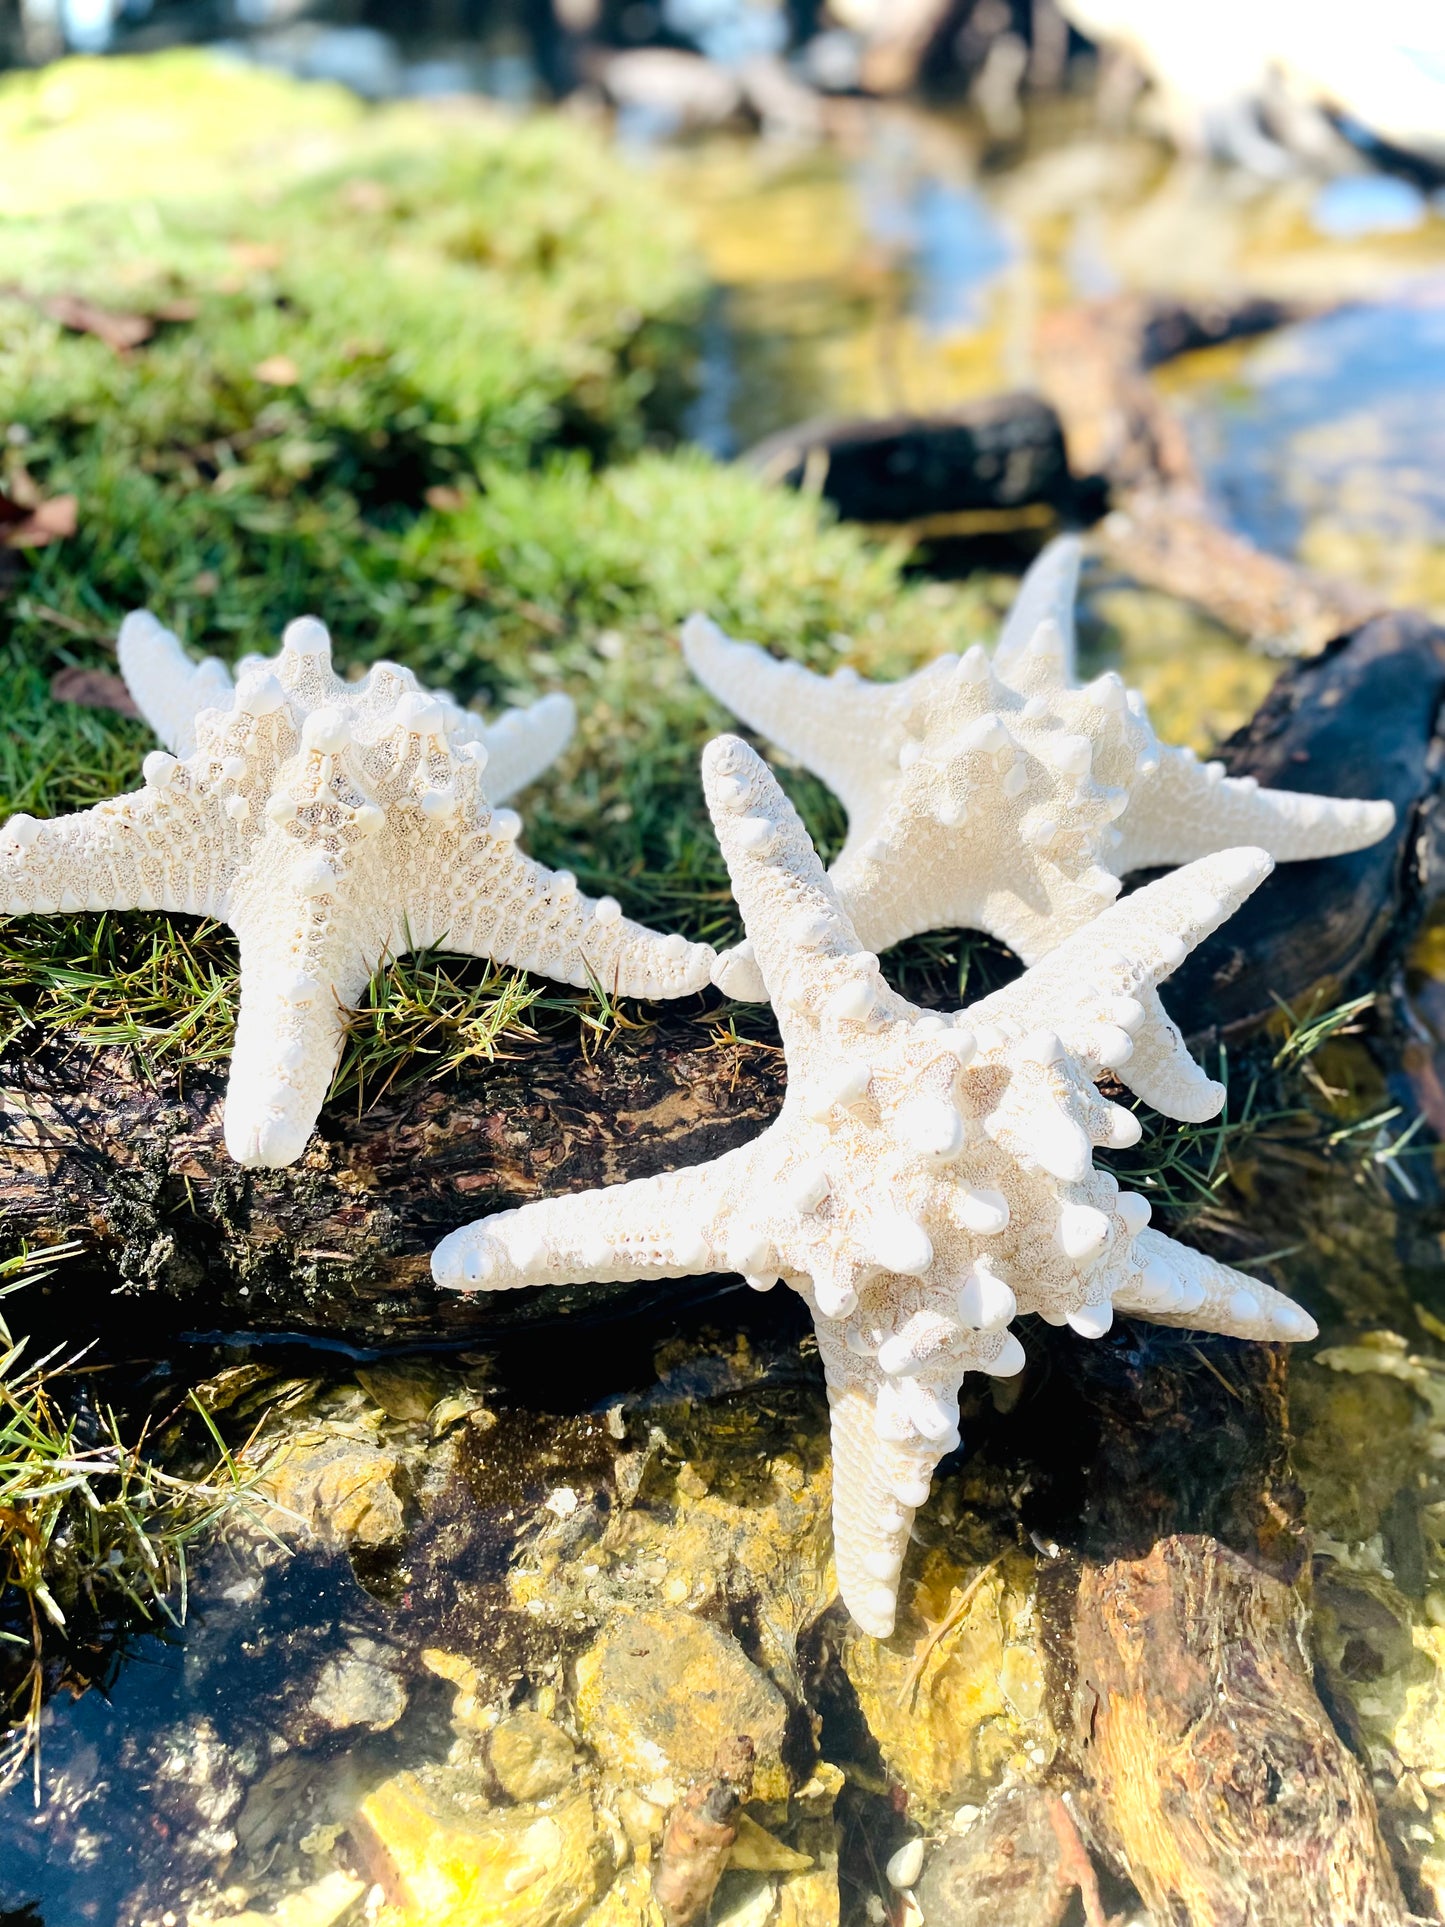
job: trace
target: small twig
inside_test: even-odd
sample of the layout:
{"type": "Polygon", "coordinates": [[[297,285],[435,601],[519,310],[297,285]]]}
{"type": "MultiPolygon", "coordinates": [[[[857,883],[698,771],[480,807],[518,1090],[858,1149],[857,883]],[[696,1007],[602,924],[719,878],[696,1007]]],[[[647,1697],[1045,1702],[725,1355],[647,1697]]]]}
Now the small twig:
{"type": "Polygon", "coordinates": [[[983,1583],[1002,1563],[1002,1554],[976,1574],[963,1590],[957,1601],[931,1629],[927,1637],[916,1652],[899,1692],[898,1705],[905,1710],[911,1710],[918,1685],[929,1658],[940,1643],[962,1620],[973,1598],[983,1583]]]}

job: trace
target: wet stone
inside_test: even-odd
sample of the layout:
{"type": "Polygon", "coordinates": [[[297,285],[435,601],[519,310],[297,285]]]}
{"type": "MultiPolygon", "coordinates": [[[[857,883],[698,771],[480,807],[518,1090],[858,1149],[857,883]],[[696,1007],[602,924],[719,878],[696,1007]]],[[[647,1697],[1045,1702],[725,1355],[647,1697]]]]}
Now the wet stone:
{"type": "Polygon", "coordinates": [[[584,1793],[543,1810],[521,1807],[491,1812],[473,1810],[450,1794],[444,1775],[401,1772],[374,1790],[362,1804],[358,1826],[389,1898],[377,1918],[378,1927],[532,1927],[576,1927],[603,1893],[619,1858],[611,1829],[601,1822],[590,1796],[584,1793]]]}
{"type": "Polygon", "coordinates": [[[398,1486],[402,1463],[398,1453],[366,1437],[317,1428],[301,1432],[284,1441],[266,1462],[257,1490],[283,1515],[276,1522],[280,1530],[294,1532],[297,1518],[323,1543],[378,1548],[397,1543],[405,1533],[405,1512],[398,1486]]]}
{"type": "Polygon", "coordinates": [[[442,1394],[443,1382],[439,1373],[414,1360],[379,1363],[358,1368],[356,1375],[358,1381],[371,1399],[389,1418],[400,1421],[418,1421],[426,1419],[442,1394]]]}
{"type": "Polygon", "coordinates": [[[499,1722],[490,1735],[489,1758],[497,1780],[509,1797],[519,1803],[538,1800],[563,1790],[571,1780],[577,1757],[573,1742],[561,1727],[534,1710],[523,1708],[499,1722]]]}
{"type": "Polygon", "coordinates": [[[720,1744],[745,1734],[757,1751],[752,1796],[765,1802],[785,1800],[790,1777],[781,1757],[789,1708],[780,1691],[747,1657],[735,1639],[715,1625],[680,1611],[641,1612],[611,1625],[577,1664],[577,1706],[586,1740],[613,1774],[667,1804],[689,1783],[710,1775],[720,1744]]]}
{"type": "Polygon", "coordinates": [[[186,1927],[333,1927],[346,1916],[366,1891],[366,1882],[338,1868],[328,1873],[319,1880],[281,1898],[277,1904],[262,1911],[248,1908],[242,1911],[216,1915],[209,1912],[193,1912],[188,1915],[186,1927]]]}
{"type": "Polygon", "coordinates": [[[980,1801],[1006,1773],[1022,1779],[1038,1774],[1052,1759],[1059,1745],[1047,1711],[1042,1634],[1033,1593],[1034,1564],[1015,1550],[983,1547],[985,1556],[963,1564],[959,1546],[936,1545],[905,1568],[897,1630],[887,1642],[875,1641],[852,1626],[845,1635],[843,1657],[859,1706],[890,1770],[909,1792],[909,1814],[930,1824],[968,1800],[980,1801]]]}
{"type": "Polygon", "coordinates": [[[399,1656],[380,1642],[367,1638],[353,1638],[344,1653],[325,1663],[308,1706],[313,1717],[336,1732],[361,1727],[377,1732],[388,1730],[401,1719],[409,1700],[399,1672],[399,1656]]]}

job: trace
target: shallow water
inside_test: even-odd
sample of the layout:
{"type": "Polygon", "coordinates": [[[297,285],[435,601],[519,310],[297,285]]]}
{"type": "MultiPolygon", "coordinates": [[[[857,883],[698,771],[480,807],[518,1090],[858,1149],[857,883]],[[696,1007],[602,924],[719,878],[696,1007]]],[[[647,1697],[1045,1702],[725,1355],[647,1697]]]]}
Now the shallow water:
{"type": "MultiPolygon", "coordinates": [[[[782,1291],[763,1302],[746,1293],[571,1344],[565,1332],[480,1353],[359,1366],[319,1352],[203,1348],[179,1368],[210,1381],[218,1422],[239,1445],[254,1425],[288,1556],[261,1533],[212,1550],[196,1571],[184,1630],[134,1636],[108,1690],[54,1699],[46,1716],[37,1809],[22,1786],[0,1803],[0,1921],[138,1923],[273,1918],[291,1927],[483,1919],[569,1926],[612,1890],[597,1927],[643,1922],[644,1856],[708,1734],[682,1645],[655,1695],[681,1724],[645,1772],[626,1762],[624,1699],[576,1683],[616,1677],[615,1629],[649,1613],[661,1654],[683,1624],[729,1623],[738,1637],[719,1664],[719,1704],[779,1710],[760,1814],[774,1864],[727,1874],[713,1919],[813,1927],[880,1918],[886,1858],[921,1825],[946,1840],[1005,1778],[1042,1774],[1055,1755],[1037,1607],[1039,1576],[1069,1527],[1067,1496],[1040,1471],[1069,1352],[1051,1340],[1016,1404],[973,1393],[966,1454],[935,1486],[912,1579],[919,1614],[947,1607],[969,1572],[993,1575],[904,1694],[908,1653],[879,1657],[819,1613],[827,1603],[825,1411],[805,1316],[782,1291]],[[225,1374],[248,1362],[265,1367],[236,1398],[225,1374]]],[[[1422,198],[1364,188],[1254,187],[1058,115],[1000,165],[964,124],[883,110],[855,116],[830,149],[802,155],[731,142],[649,157],[696,207],[716,281],[691,432],[723,454],[811,413],[930,407],[1028,380],[1032,326],[1043,309],[1124,286],[1196,292],[1239,280],[1340,310],[1168,372],[1211,487],[1232,518],[1262,541],[1445,611],[1445,308],[1445,217],[1422,198]]],[[[1414,1905],[1438,1909],[1445,1889],[1445,1312],[1437,1154],[1422,1149],[1415,1118],[1445,1130],[1445,931],[1431,930],[1366,1034],[1331,1043],[1290,1091],[1312,1122],[1252,1148],[1210,1222],[1248,1233],[1325,1328],[1294,1374],[1294,1448],[1313,1551],[1317,1651],[1332,1707],[1368,1765],[1414,1905]]],[[[1091,576],[1083,641],[1090,666],[1119,661],[1148,694],[1162,731],[1205,747],[1249,714],[1275,671],[1216,625],[1127,583],[1091,576]]]]}

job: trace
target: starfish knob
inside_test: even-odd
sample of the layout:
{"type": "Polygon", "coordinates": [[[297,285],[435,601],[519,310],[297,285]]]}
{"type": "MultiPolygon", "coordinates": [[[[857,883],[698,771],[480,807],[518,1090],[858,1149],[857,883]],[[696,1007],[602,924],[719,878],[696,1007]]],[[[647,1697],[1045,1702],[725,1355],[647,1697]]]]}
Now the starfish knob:
{"type": "MultiPolygon", "coordinates": [[[[1129,871],[1185,863],[1231,845],[1256,844],[1281,861],[1332,855],[1373,844],[1394,825],[1393,805],[1260,788],[1155,737],[1141,696],[1111,671],[1076,687],[1074,605],[1081,551],[1077,538],[1064,536],[1046,548],[1025,577],[992,659],[977,644],[960,657],[946,654],[902,682],[876,685],[845,669],[826,679],[727,637],[705,617],[692,616],[683,629],[683,651],[695,675],[719,700],[830,785],[849,812],[849,835],[830,876],[862,940],[878,951],[921,931],[962,926],[987,931],[1032,964],[1110,904],[1129,871]]],[[[1196,1119],[1213,1114],[1220,1092],[1210,1080],[1184,1071],[1183,1082],[1159,1081],[1159,1070],[1184,1068],[1154,1032],[1169,1021],[1151,996],[1132,1062],[1117,1067],[1126,1084],[1157,1108],[1196,1119]]],[[[746,999],[766,994],[755,963],[746,944],[720,957],[715,979],[729,995],[746,999]]]]}
{"type": "Polygon", "coordinates": [[[21,813],[0,828],[0,913],[151,909],[217,918],[239,937],[242,989],[225,1111],[226,1148],[243,1166],[288,1165],[301,1155],[327,1093],[341,1048],[347,1014],[382,959],[428,945],[530,969],[578,986],[596,978],[618,994],[673,998],[704,987],[714,955],[709,947],[653,932],[623,917],[615,900],[583,897],[569,873],[549,871],[517,851],[520,817],[494,805],[543,770],[569,739],[573,717],[566,697],[549,697],[490,723],[420,686],[412,672],[382,661],[355,683],[335,675],[325,625],[307,616],[288,625],[278,657],[243,659],[235,683],[217,660],[194,664],[171,633],[144,611],[127,618],[118,640],[121,668],[140,709],[167,747],[144,758],[142,790],[45,823],[21,813]]]}
{"type": "Polygon", "coordinates": [[[1270,872],[1264,851],[1236,848],[1193,863],[1108,909],[1012,985],[951,1016],[920,1010],[889,988],[855,930],[800,821],[760,758],[736,737],[719,737],[703,754],[704,783],[715,828],[783,1039],[789,1079],[781,1115],[755,1141],[698,1167],[527,1205],[463,1227],[438,1246],[432,1265],[439,1284],[465,1289],[675,1277],[731,1268],[760,1290],[786,1281],[811,1307],[831,1406],[836,1564],[840,1594],[862,1628],[882,1638],[891,1632],[909,1527],[940,1460],[958,1446],[958,1389],[967,1370],[1009,1376],[1025,1364],[1012,1319],[1033,1311],[1092,1340],[1108,1330],[1115,1305],[1154,1320],[1268,1340],[1312,1337],[1311,1318],[1283,1295],[1149,1228],[1149,1204],[1093,1165],[1093,1149],[1138,1141],[1136,1114],[1101,1098],[1095,1082],[1126,1053],[1156,984],[1270,872]]]}

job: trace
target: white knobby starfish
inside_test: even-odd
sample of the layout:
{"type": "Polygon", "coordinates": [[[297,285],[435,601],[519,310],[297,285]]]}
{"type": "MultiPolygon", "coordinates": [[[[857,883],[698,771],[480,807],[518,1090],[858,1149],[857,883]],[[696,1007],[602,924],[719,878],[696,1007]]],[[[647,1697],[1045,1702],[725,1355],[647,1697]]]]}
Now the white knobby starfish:
{"type": "Polygon", "coordinates": [[[481,777],[487,768],[509,794],[547,765],[569,737],[573,711],[565,698],[550,698],[489,723],[421,687],[411,672],[383,661],[354,683],[333,674],[327,629],[309,616],[289,624],[278,657],[243,660],[235,687],[219,662],[191,663],[175,637],[146,612],[127,617],[119,642],[120,663],[140,709],[169,747],[145,757],[143,790],[49,822],[19,813],[0,829],[0,913],[153,909],[217,918],[240,939],[241,996],[225,1111],[226,1148],[241,1165],[287,1165],[301,1154],[330,1086],[350,1009],[382,959],[429,945],[530,969],[576,986],[594,979],[616,994],[672,998],[706,986],[714,952],[623,919],[616,900],[581,896],[570,873],[549,871],[517,851],[518,815],[491,805],[481,777]]]}
{"type": "MultiPolygon", "coordinates": [[[[1279,861],[1319,857],[1364,847],[1394,824],[1393,805],[1266,789],[1156,739],[1141,696],[1110,671],[1081,688],[1074,686],[1074,603],[1081,550],[1077,538],[1060,538],[1044,551],[1025,578],[992,660],[978,644],[894,684],[872,684],[845,668],[827,679],[729,638],[703,616],[683,626],[683,651],[698,680],[747,722],[829,784],[848,810],[850,834],[830,874],[863,942],[880,951],[922,930],[965,927],[987,931],[1031,964],[1084,925],[1120,892],[1120,877],[1138,869],[1183,863],[1234,844],[1261,845],[1279,861]]],[[[1201,1119],[1218,1107],[1219,1087],[1179,1059],[1166,1013],[1151,992],[1133,1060],[1119,1073],[1135,1092],[1171,1115],[1201,1119]]],[[[746,943],[720,957],[715,979],[732,997],[761,998],[763,984],[746,943]]]]}
{"type": "Polygon", "coordinates": [[[781,1029],[789,1076],[782,1113],[755,1141],[701,1166],[501,1212],[451,1234],[433,1255],[437,1282],[462,1289],[665,1278],[733,1268],[762,1290],[783,1279],[806,1299],[814,1318],[832,1412],[836,1565],[841,1596],[861,1626],[881,1638],[891,1631],[908,1530],[939,1460],[958,1445],[958,1389],[966,1370],[1012,1375],[1025,1357],[1009,1325],[1017,1312],[1033,1312],[1093,1339],[1108,1330],[1115,1305],[1159,1321],[1261,1339],[1306,1339],[1316,1330],[1307,1313],[1276,1291],[1148,1228],[1149,1205],[1092,1164],[1093,1146],[1128,1146],[1141,1134],[1136,1115],[1099,1097],[1094,1081],[1125,1057],[1154,987],[1273,867],[1264,851],[1234,849],[1193,863],[1109,909],[1013,984],[950,1018],[916,1009],[882,982],[877,957],[864,949],[796,814],[757,755],[735,737],[721,737],[703,755],[706,793],[739,906],[781,1029]]]}

